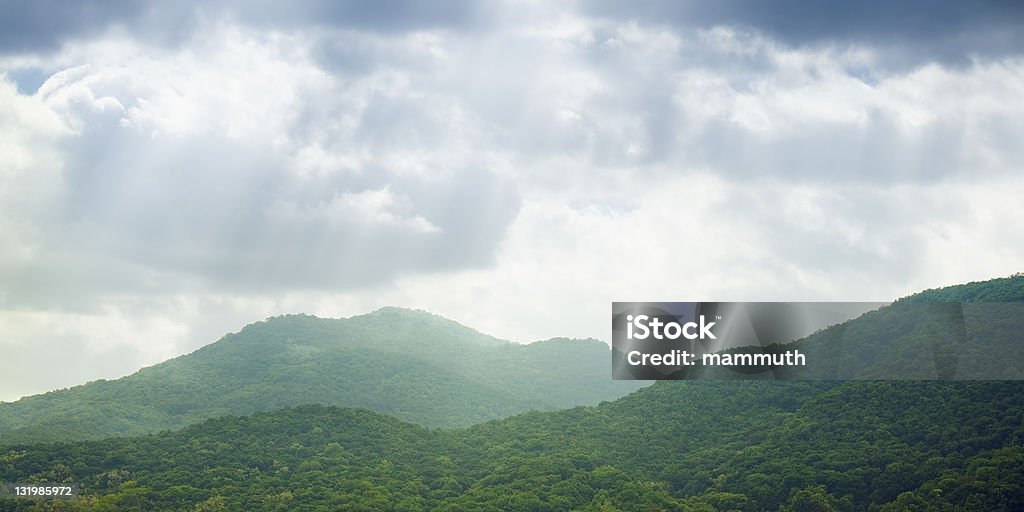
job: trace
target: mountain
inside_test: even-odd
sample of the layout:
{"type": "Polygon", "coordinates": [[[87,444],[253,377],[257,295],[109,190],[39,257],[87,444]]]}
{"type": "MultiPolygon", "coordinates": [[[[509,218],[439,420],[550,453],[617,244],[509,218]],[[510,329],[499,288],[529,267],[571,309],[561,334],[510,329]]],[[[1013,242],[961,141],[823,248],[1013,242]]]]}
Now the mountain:
{"type": "MultiPolygon", "coordinates": [[[[722,511],[871,511],[1024,510],[1024,381],[945,381],[663,381],[611,402],[556,411],[535,411],[457,429],[431,429],[367,410],[311,405],[212,419],[180,429],[145,436],[0,447],[0,482],[73,482],[81,484],[84,498],[67,501],[0,500],[0,510],[182,511],[319,510],[580,511],[673,510],[722,511]]],[[[577,356],[590,343],[559,340],[518,348],[433,316],[399,310],[384,311],[338,322],[291,316],[257,324],[204,349],[223,356],[196,358],[223,373],[219,360],[249,353],[324,352],[322,344],[366,350],[366,339],[380,340],[376,352],[400,359],[410,355],[407,341],[433,340],[418,353],[421,359],[444,363],[445,348],[461,347],[471,354],[501,353],[508,379],[524,369],[511,367],[531,352],[532,364],[560,359],[560,352],[577,356]],[[401,318],[405,327],[388,336],[369,336],[401,318]]],[[[979,290],[1006,302],[1021,276],[1006,280],[920,294],[960,301],[979,290]]],[[[257,360],[276,370],[274,356],[257,360]]],[[[463,375],[479,375],[468,361],[463,375]]],[[[246,359],[249,372],[262,366],[246,359]]],[[[898,308],[883,310],[903,319],[898,308]]],[[[199,363],[184,365],[199,373],[199,363]]]]}
{"type": "MultiPolygon", "coordinates": [[[[46,510],[172,510],[314,510],[589,511],[644,510],[754,511],[963,510],[1012,511],[1024,508],[1024,382],[852,382],[663,381],[614,402],[553,412],[532,412],[456,430],[428,429],[369,411],[306,405],[248,416],[213,419],[178,431],[140,437],[0,449],[0,481],[68,481],[80,483],[86,498],[65,502],[48,502],[46,510]]],[[[0,500],[0,510],[41,510],[28,501],[0,500]]]]}
{"type": "Polygon", "coordinates": [[[85,439],[141,434],[182,427],[212,417],[243,414],[308,403],[366,408],[425,426],[438,427],[464,426],[533,409],[549,410],[616,399],[644,384],[609,380],[609,347],[596,340],[555,339],[523,345],[496,339],[444,318],[420,311],[386,308],[369,314],[343,319],[324,319],[302,315],[278,317],[252,324],[194,352],[145,369],[121,379],[97,382],[0,404],[0,444],[85,439]]]}
{"type": "MultiPolygon", "coordinates": [[[[765,371],[764,367],[739,368],[722,366],[691,367],[672,375],[679,379],[838,379],[903,380],[926,379],[957,380],[1024,379],[1024,273],[1008,277],[929,290],[900,299],[889,305],[864,314],[857,318],[828,327],[799,340],[762,346],[738,347],[723,352],[784,354],[795,349],[804,354],[808,362],[806,366],[782,366],[765,371]]],[[[623,353],[616,351],[613,356],[619,367],[639,373],[644,369],[625,365],[623,353]]]]}
{"type": "Polygon", "coordinates": [[[1018,302],[1024,300],[1024,273],[1017,273],[1008,277],[974,282],[946,287],[926,290],[900,300],[919,301],[974,302],[1018,302]]]}

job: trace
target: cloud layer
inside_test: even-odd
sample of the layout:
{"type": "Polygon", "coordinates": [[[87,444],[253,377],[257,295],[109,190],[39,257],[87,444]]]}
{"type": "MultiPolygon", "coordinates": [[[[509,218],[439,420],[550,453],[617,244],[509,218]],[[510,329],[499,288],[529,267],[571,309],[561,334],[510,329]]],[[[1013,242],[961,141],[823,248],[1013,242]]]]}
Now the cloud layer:
{"type": "Polygon", "coordinates": [[[288,11],[271,4],[229,3],[215,8],[182,2],[35,2],[6,6],[0,29],[0,348],[13,356],[0,360],[0,400],[123,373],[197,347],[263,316],[288,312],[349,316],[388,304],[423,307],[517,342],[562,335],[606,338],[608,303],[615,300],[883,300],[921,288],[1013,273],[1024,255],[1024,151],[1016,140],[1024,127],[1024,61],[1015,6],[952,3],[920,8],[862,5],[848,12],[823,11],[818,3],[697,3],[583,4],[449,2],[434,10],[404,1],[385,4],[306,2],[288,11]]]}

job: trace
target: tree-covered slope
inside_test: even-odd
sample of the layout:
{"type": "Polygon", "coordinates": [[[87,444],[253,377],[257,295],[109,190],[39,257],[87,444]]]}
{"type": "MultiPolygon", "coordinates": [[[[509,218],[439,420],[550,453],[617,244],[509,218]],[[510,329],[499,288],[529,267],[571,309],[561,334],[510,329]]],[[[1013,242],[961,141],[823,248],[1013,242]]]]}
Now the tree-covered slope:
{"type": "MultiPolygon", "coordinates": [[[[532,412],[459,430],[430,430],[367,411],[306,406],[247,416],[215,419],[177,431],[144,437],[0,449],[0,481],[73,481],[82,484],[87,498],[48,505],[57,510],[444,510],[545,511],[568,510],[906,510],[916,502],[921,510],[1019,510],[1024,468],[1024,382],[852,382],[842,383],[701,381],[662,382],[614,402],[553,412],[532,412]]],[[[43,510],[31,501],[0,501],[0,510],[43,510]]]]}
{"type": "Polygon", "coordinates": [[[764,371],[765,367],[736,369],[723,366],[696,368],[677,374],[679,378],[752,379],[840,379],[908,380],[921,379],[957,380],[1024,379],[1024,273],[1009,277],[929,290],[907,297],[856,318],[821,330],[797,341],[729,349],[734,353],[783,353],[797,349],[806,356],[807,366],[785,366],[764,371]]]}
{"type": "Polygon", "coordinates": [[[909,301],[937,301],[960,302],[1017,302],[1024,301],[1024,273],[1018,273],[1004,278],[998,278],[926,290],[901,299],[909,301]]]}
{"type": "Polygon", "coordinates": [[[615,399],[637,388],[640,383],[610,382],[608,345],[594,340],[557,339],[525,345],[498,340],[441,317],[422,312],[387,307],[371,314],[344,319],[323,319],[301,315],[278,317],[250,325],[192,353],[145,369],[122,379],[92,383],[0,404],[0,445],[18,442],[85,439],[138,434],[185,426],[209,418],[311,403],[367,408],[426,426],[462,426],[533,409],[547,410],[615,399]]]}
{"type": "MultiPolygon", "coordinates": [[[[0,511],[13,510],[298,510],[517,510],[530,511],[703,510],[773,511],[1022,510],[1024,502],[1024,381],[944,381],[663,381],[615,401],[551,412],[531,412],[457,429],[429,429],[369,411],[319,406],[301,406],[244,416],[213,419],[178,430],[144,436],[54,444],[19,444],[0,449],[0,482],[80,482],[86,496],[78,500],[45,502],[0,500],[0,511]]],[[[131,377],[152,380],[143,386],[96,388],[104,398],[95,402],[127,418],[119,403],[145,410],[148,403],[174,414],[186,414],[197,398],[168,396],[192,391],[191,378],[229,378],[228,384],[197,395],[216,405],[206,411],[234,412],[230,401],[217,402],[211,395],[246,392],[257,394],[266,381],[304,401],[301,387],[287,384],[296,379],[323,382],[318,365],[327,360],[344,372],[364,371],[367,378],[390,371],[326,355],[341,346],[350,354],[382,354],[371,360],[400,366],[394,390],[433,389],[437,381],[419,382],[443,370],[482,388],[521,399],[530,396],[583,392],[566,384],[541,385],[536,380],[564,374],[594,342],[555,340],[522,347],[500,342],[434,316],[398,310],[385,310],[365,317],[326,321],[305,317],[289,317],[256,324],[209,347],[131,377]],[[399,319],[409,320],[389,337],[373,335],[399,319]],[[455,363],[446,359],[447,348],[457,348],[468,357],[455,363]],[[417,366],[430,369],[407,383],[400,378],[417,366]]],[[[939,318],[929,329],[900,308],[882,308],[874,321],[855,326],[880,345],[909,346],[893,336],[923,339],[950,330],[939,318]]],[[[606,348],[594,365],[595,380],[609,383],[606,348]]],[[[438,404],[406,400],[398,411],[437,411],[438,404]]],[[[1001,300],[1014,296],[975,282],[1001,300]]],[[[870,348],[846,346],[852,358],[870,348]]],[[[89,408],[86,400],[56,403],[89,408]]],[[[1020,275],[1002,283],[1013,287],[1020,275]]],[[[996,321],[1008,313],[997,308],[996,321]]],[[[65,393],[89,391],[88,385],[65,393]]],[[[275,398],[259,395],[265,405],[275,398]]]]}

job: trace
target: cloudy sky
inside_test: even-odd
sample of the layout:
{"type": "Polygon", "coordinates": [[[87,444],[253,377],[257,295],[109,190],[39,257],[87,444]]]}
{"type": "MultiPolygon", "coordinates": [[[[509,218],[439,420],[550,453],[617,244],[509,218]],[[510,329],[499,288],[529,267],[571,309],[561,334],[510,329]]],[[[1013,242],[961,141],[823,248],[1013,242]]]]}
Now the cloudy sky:
{"type": "Polygon", "coordinates": [[[610,301],[621,300],[887,300],[921,289],[1024,271],[1024,8],[996,2],[692,2],[340,2],[38,1],[0,1],[0,400],[123,374],[191,350],[267,316],[297,311],[338,318],[390,305],[425,308],[497,336],[522,342],[558,336],[609,338],[610,301]]]}

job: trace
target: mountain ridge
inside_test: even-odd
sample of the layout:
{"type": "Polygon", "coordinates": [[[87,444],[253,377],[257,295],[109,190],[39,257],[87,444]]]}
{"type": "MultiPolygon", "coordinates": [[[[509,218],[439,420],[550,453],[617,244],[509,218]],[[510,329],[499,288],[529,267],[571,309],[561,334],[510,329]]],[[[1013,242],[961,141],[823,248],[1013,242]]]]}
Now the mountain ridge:
{"type": "MultiPolygon", "coordinates": [[[[1014,511],[1024,509],[1024,381],[711,381],[661,381],[614,400],[551,411],[529,411],[453,429],[427,428],[367,409],[309,404],[207,419],[180,429],[139,436],[0,447],[0,481],[81,483],[84,498],[53,504],[59,510],[167,510],[171,511],[336,510],[562,511],[609,512],[632,510],[829,512],[925,510],[973,510],[1014,511]]],[[[37,510],[31,503],[0,499],[0,511],[37,510]]],[[[566,348],[557,338],[533,352],[566,348]]],[[[296,337],[294,329],[284,336],[301,344],[312,330],[296,337]]],[[[314,329],[324,325],[302,318],[290,320],[314,329]]],[[[512,344],[499,346],[502,358],[518,350],[512,344]]],[[[246,336],[274,334],[266,325],[246,336]]],[[[576,340],[576,348],[601,342],[576,340]]]]}
{"type": "Polygon", "coordinates": [[[565,339],[521,345],[489,336],[451,320],[424,311],[390,307],[347,318],[325,319],[303,314],[275,316],[248,325],[190,353],[150,366],[120,379],[93,382],[0,404],[0,444],[53,439],[78,439],[139,434],[183,426],[212,416],[235,415],[305,403],[363,407],[429,426],[463,426],[532,409],[548,410],[617,398],[642,385],[608,380],[608,346],[599,342],[577,342],[565,339]]]}
{"type": "MultiPolygon", "coordinates": [[[[839,379],[888,380],[923,379],[958,380],[1024,380],[1024,274],[1019,273],[1007,277],[927,290],[910,295],[846,321],[828,326],[797,340],[737,347],[718,352],[722,354],[779,354],[799,350],[811,363],[805,366],[752,367],[704,366],[699,364],[681,369],[669,377],[676,379],[839,379]]],[[[617,367],[639,377],[657,375],[646,368],[627,365],[622,351],[612,351],[617,367]]]]}

